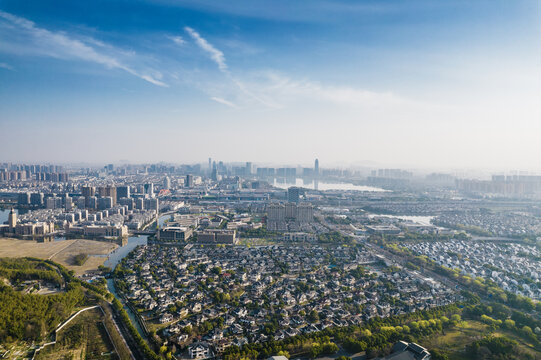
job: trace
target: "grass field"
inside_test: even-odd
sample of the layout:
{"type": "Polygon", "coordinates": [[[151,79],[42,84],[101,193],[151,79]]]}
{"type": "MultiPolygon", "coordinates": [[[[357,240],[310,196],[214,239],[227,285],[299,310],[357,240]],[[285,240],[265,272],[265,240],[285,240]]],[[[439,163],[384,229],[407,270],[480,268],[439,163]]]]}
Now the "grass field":
{"type": "Polygon", "coordinates": [[[57,334],[57,343],[46,348],[39,352],[36,358],[41,360],[64,359],[119,359],[105,327],[103,313],[98,309],[93,309],[83,312],[78,316],[57,334]]]}
{"type": "Polygon", "coordinates": [[[81,275],[89,271],[95,270],[105,262],[106,258],[92,255],[107,255],[119,246],[114,243],[82,239],[46,242],[41,243],[33,240],[25,240],[6,238],[0,238],[0,257],[35,257],[45,259],[50,259],[63,265],[70,269],[75,271],[77,275],[81,275]],[[90,255],[83,265],[77,266],[73,264],[74,257],[80,253],[84,253],[90,255]]]}
{"type": "Polygon", "coordinates": [[[541,359],[540,353],[534,349],[533,345],[527,342],[522,338],[517,336],[509,331],[500,329],[492,332],[487,325],[477,321],[463,321],[454,328],[446,330],[444,335],[440,334],[433,335],[419,342],[425,347],[429,349],[437,349],[448,355],[450,360],[463,360],[467,358],[464,351],[465,346],[490,334],[494,336],[505,336],[518,342],[521,349],[541,359]]]}

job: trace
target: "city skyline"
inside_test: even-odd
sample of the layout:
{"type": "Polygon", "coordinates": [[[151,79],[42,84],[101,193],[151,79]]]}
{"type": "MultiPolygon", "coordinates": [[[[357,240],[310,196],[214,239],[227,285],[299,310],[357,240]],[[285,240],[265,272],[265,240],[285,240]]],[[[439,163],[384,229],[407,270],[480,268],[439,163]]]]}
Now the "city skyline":
{"type": "Polygon", "coordinates": [[[3,160],[29,162],[134,162],[205,162],[206,156],[231,161],[256,153],[258,162],[308,164],[317,156],[323,164],[371,164],[375,166],[430,168],[463,168],[537,171],[536,156],[541,150],[537,138],[541,110],[537,102],[541,73],[537,66],[541,55],[538,48],[540,5],[532,1],[492,1],[440,3],[435,1],[401,2],[279,2],[270,6],[262,2],[241,2],[225,5],[208,1],[158,1],[73,3],[64,1],[19,2],[0,0],[0,123],[4,137],[3,160]],[[207,156],[196,155],[202,148],[207,156]]]}

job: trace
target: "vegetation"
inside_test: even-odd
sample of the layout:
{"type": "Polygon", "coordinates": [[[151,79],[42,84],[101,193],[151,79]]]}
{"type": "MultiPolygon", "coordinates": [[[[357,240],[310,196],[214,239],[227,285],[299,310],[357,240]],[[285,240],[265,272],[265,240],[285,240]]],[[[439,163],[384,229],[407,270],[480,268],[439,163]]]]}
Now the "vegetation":
{"type": "Polygon", "coordinates": [[[30,280],[44,280],[61,286],[64,282],[63,277],[53,267],[49,266],[44,262],[40,260],[36,261],[28,259],[0,258],[0,278],[5,278],[15,285],[23,281],[30,280]]]}
{"type": "Polygon", "coordinates": [[[110,359],[119,359],[115,351],[103,322],[104,317],[100,309],[91,309],[80,314],[57,334],[57,343],[51,346],[46,347],[37,354],[36,359],[39,360],[65,358],[110,359]]]}
{"type": "Polygon", "coordinates": [[[154,352],[145,341],[141,336],[135,327],[131,322],[127,313],[118,299],[115,298],[113,301],[113,306],[116,311],[120,314],[120,319],[125,325],[129,329],[130,334],[137,343],[137,344],[142,351],[146,358],[153,360],[158,360],[162,358],[154,352]]]}
{"type": "Polygon", "coordinates": [[[352,223],[352,221],[350,218],[346,217],[340,217],[330,216],[326,216],[325,219],[328,222],[332,224],[339,225],[348,225],[352,223]]]}
{"type": "Polygon", "coordinates": [[[345,235],[342,235],[340,232],[336,231],[332,231],[330,232],[324,233],[318,235],[318,240],[323,243],[351,243],[353,242],[353,238],[349,236],[345,235]]]}
{"type": "Polygon", "coordinates": [[[244,230],[240,231],[239,234],[241,238],[273,238],[277,237],[281,235],[281,233],[273,231],[269,231],[266,227],[261,227],[257,229],[252,229],[244,230]]]}
{"type": "Polygon", "coordinates": [[[307,356],[312,358],[336,352],[338,348],[336,344],[341,344],[350,352],[365,351],[373,356],[386,353],[396,341],[405,339],[411,341],[440,331],[445,327],[452,326],[460,321],[460,309],[457,305],[453,304],[434,309],[385,318],[374,318],[361,326],[335,327],[326,329],[322,331],[293,337],[278,341],[272,341],[261,344],[248,344],[240,348],[233,346],[227,349],[224,355],[225,360],[245,358],[249,359],[266,358],[281,351],[286,351],[293,356],[307,356]]]}
{"type": "Polygon", "coordinates": [[[82,254],[82,253],[75,256],[74,256],[73,260],[73,264],[77,266],[80,266],[84,264],[88,258],[88,255],[86,254],[82,254]]]}
{"type": "Polygon", "coordinates": [[[28,259],[0,259],[0,275],[14,283],[25,280],[33,279],[46,280],[60,285],[66,283],[66,292],[59,294],[45,296],[41,295],[24,294],[3,283],[0,284],[0,333],[0,342],[5,343],[21,340],[36,341],[41,340],[70,315],[74,308],[82,303],[84,299],[84,292],[80,284],[62,276],[60,271],[51,264],[41,260],[34,260],[28,259]]]}

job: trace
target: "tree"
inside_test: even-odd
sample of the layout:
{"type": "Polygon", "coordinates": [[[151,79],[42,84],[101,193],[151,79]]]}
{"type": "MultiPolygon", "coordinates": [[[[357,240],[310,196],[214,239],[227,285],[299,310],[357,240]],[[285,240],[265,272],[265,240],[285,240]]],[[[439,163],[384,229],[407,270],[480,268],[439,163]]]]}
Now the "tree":
{"type": "Polygon", "coordinates": [[[514,321],[510,319],[506,319],[504,322],[504,327],[507,329],[511,330],[515,329],[515,321],[514,321]]]}
{"type": "Polygon", "coordinates": [[[309,314],[308,316],[308,320],[311,322],[315,322],[319,321],[319,315],[317,311],[316,310],[312,310],[309,314]]]}
{"type": "Polygon", "coordinates": [[[451,321],[452,325],[454,325],[458,324],[461,320],[461,316],[458,314],[453,314],[451,317],[451,321]]]}

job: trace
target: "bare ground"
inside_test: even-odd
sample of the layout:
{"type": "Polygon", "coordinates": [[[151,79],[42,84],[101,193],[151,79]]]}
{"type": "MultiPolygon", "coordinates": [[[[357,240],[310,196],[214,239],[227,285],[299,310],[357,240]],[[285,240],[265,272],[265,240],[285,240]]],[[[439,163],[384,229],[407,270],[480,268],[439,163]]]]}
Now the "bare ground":
{"type": "Polygon", "coordinates": [[[106,257],[94,256],[92,255],[107,255],[119,246],[113,243],[100,241],[82,239],[45,242],[39,242],[32,240],[24,240],[8,238],[0,238],[0,257],[35,257],[45,259],[50,259],[63,265],[70,269],[75,271],[77,275],[81,275],[87,272],[95,270],[106,261],[106,257]],[[77,255],[82,253],[90,255],[83,265],[79,266],[73,265],[73,258],[77,255]]]}

